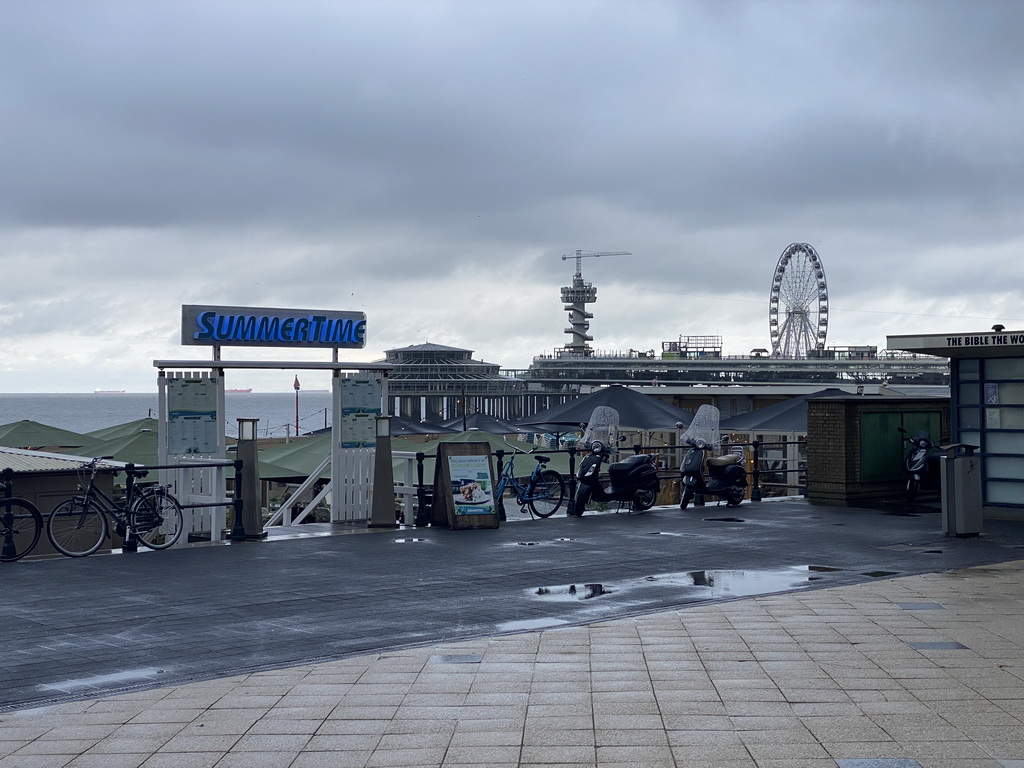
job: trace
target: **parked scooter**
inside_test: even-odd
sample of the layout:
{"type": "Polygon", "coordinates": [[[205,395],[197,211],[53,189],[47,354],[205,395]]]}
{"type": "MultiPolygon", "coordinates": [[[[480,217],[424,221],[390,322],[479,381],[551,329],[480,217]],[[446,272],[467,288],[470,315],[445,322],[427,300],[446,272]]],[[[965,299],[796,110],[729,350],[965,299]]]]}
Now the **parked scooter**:
{"type": "Polygon", "coordinates": [[[613,409],[604,406],[596,408],[584,433],[584,443],[590,452],[583,458],[577,471],[577,489],[573,507],[575,516],[582,516],[589,502],[628,502],[633,511],[645,511],[653,506],[660,488],[660,483],[653,457],[645,454],[635,455],[608,465],[608,483],[603,483],[600,475],[601,465],[610,460],[611,452],[609,446],[617,441],[618,413],[613,409]]]}
{"type": "MultiPolygon", "coordinates": [[[[682,437],[683,443],[690,446],[683,458],[680,469],[682,488],[680,509],[686,509],[696,495],[716,496],[730,507],[738,506],[744,498],[747,482],[741,455],[730,453],[720,456],[715,455],[715,448],[720,442],[719,426],[720,416],[718,408],[703,404],[698,410],[692,422],[682,437]]],[[[682,428],[684,424],[680,423],[676,426],[682,428]]]]}
{"type": "Polygon", "coordinates": [[[908,431],[900,425],[897,430],[901,433],[901,440],[911,445],[905,458],[905,466],[907,475],[906,492],[906,501],[911,504],[915,501],[923,486],[931,486],[935,484],[939,475],[937,465],[938,459],[937,446],[931,439],[929,431],[921,430],[915,437],[911,438],[908,431]]]}
{"type": "Polygon", "coordinates": [[[660,488],[660,483],[652,455],[642,454],[630,456],[621,461],[610,464],[608,468],[608,484],[602,483],[600,473],[601,464],[609,459],[609,451],[601,441],[593,441],[590,445],[590,453],[583,459],[577,472],[578,485],[574,505],[574,515],[582,516],[589,501],[604,502],[614,501],[628,502],[633,511],[646,511],[653,506],[660,488]]]}

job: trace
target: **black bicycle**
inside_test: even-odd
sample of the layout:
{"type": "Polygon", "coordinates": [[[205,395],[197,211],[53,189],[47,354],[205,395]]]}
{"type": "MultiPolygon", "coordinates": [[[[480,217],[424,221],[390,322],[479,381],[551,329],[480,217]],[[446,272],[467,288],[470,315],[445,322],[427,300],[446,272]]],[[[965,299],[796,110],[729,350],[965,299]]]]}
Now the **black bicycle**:
{"type": "Polygon", "coordinates": [[[124,499],[116,501],[102,491],[95,483],[101,457],[81,465],[89,474],[88,484],[78,486],[84,494],[64,500],[53,509],[47,521],[47,534],[55,549],[68,557],[82,557],[95,553],[111,533],[108,518],[113,520],[115,532],[127,541],[134,539],[151,549],[158,550],[169,548],[180,539],[183,527],[183,515],[179,502],[163,485],[138,490],[135,480],[147,474],[145,470],[128,470],[124,499]]]}
{"type": "Polygon", "coordinates": [[[42,517],[37,507],[27,499],[11,496],[11,483],[6,479],[3,483],[3,491],[0,497],[0,562],[12,562],[20,559],[30,553],[38,542],[42,529],[42,517]]]}

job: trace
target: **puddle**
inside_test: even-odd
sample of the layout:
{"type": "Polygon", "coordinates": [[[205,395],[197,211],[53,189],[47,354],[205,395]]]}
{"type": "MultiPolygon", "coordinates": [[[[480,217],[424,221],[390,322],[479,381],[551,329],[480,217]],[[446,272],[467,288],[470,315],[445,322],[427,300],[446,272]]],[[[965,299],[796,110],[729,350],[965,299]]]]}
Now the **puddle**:
{"type": "Polygon", "coordinates": [[[562,587],[539,587],[533,594],[550,599],[573,601],[590,599],[604,595],[612,594],[615,590],[605,584],[595,583],[577,585],[573,584],[562,587]]]}
{"type": "Polygon", "coordinates": [[[532,596],[544,600],[568,602],[586,600],[650,587],[695,588],[700,591],[694,597],[707,599],[712,598],[750,596],[799,589],[824,578],[823,574],[839,571],[843,569],[826,566],[808,565],[783,568],[775,570],[710,570],[686,571],[653,575],[609,584],[594,583],[539,587],[531,592],[532,596]]]}
{"type": "Polygon", "coordinates": [[[550,628],[567,625],[569,622],[565,620],[552,618],[541,618],[507,622],[503,623],[497,625],[497,631],[502,633],[511,632],[529,631],[550,628]]]}
{"type": "Polygon", "coordinates": [[[716,518],[704,518],[704,521],[743,523],[746,521],[743,519],[732,517],[718,517],[716,518]]]}
{"type": "Polygon", "coordinates": [[[143,668],[109,674],[38,685],[38,689],[46,691],[58,691],[67,693],[85,688],[92,689],[98,689],[124,683],[131,683],[143,680],[153,680],[159,675],[164,674],[164,670],[156,668],[143,668]]]}
{"type": "Polygon", "coordinates": [[[823,577],[814,574],[837,571],[841,569],[819,566],[794,566],[776,570],[706,570],[664,574],[646,577],[644,583],[670,586],[699,587],[709,592],[710,597],[748,596],[789,590],[803,587],[823,577]]]}

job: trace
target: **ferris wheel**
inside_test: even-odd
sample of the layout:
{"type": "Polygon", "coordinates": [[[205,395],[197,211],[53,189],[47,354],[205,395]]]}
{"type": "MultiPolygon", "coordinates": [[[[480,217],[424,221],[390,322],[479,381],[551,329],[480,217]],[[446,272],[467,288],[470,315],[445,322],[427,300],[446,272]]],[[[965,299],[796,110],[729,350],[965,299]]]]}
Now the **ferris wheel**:
{"type": "Polygon", "coordinates": [[[813,247],[805,243],[793,243],[784,250],[775,269],[770,299],[770,328],[773,357],[792,359],[808,357],[810,352],[824,350],[828,321],[828,304],[826,279],[819,257],[813,247]]]}

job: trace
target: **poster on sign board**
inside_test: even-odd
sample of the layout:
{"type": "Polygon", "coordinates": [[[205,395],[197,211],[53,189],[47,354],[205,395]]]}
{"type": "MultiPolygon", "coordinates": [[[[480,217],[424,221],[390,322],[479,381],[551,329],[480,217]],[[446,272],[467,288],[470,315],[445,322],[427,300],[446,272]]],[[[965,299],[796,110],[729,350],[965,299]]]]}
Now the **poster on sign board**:
{"type": "Polygon", "coordinates": [[[437,448],[431,520],[432,524],[447,524],[451,529],[474,528],[499,528],[499,516],[494,497],[494,483],[491,460],[491,446],[485,442],[440,443],[437,448]]]}
{"type": "Polygon", "coordinates": [[[168,428],[168,452],[172,455],[199,455],[216,453],[218,440],[217,397],[218,378],[172,378],[167,380],[168,428]]]}

